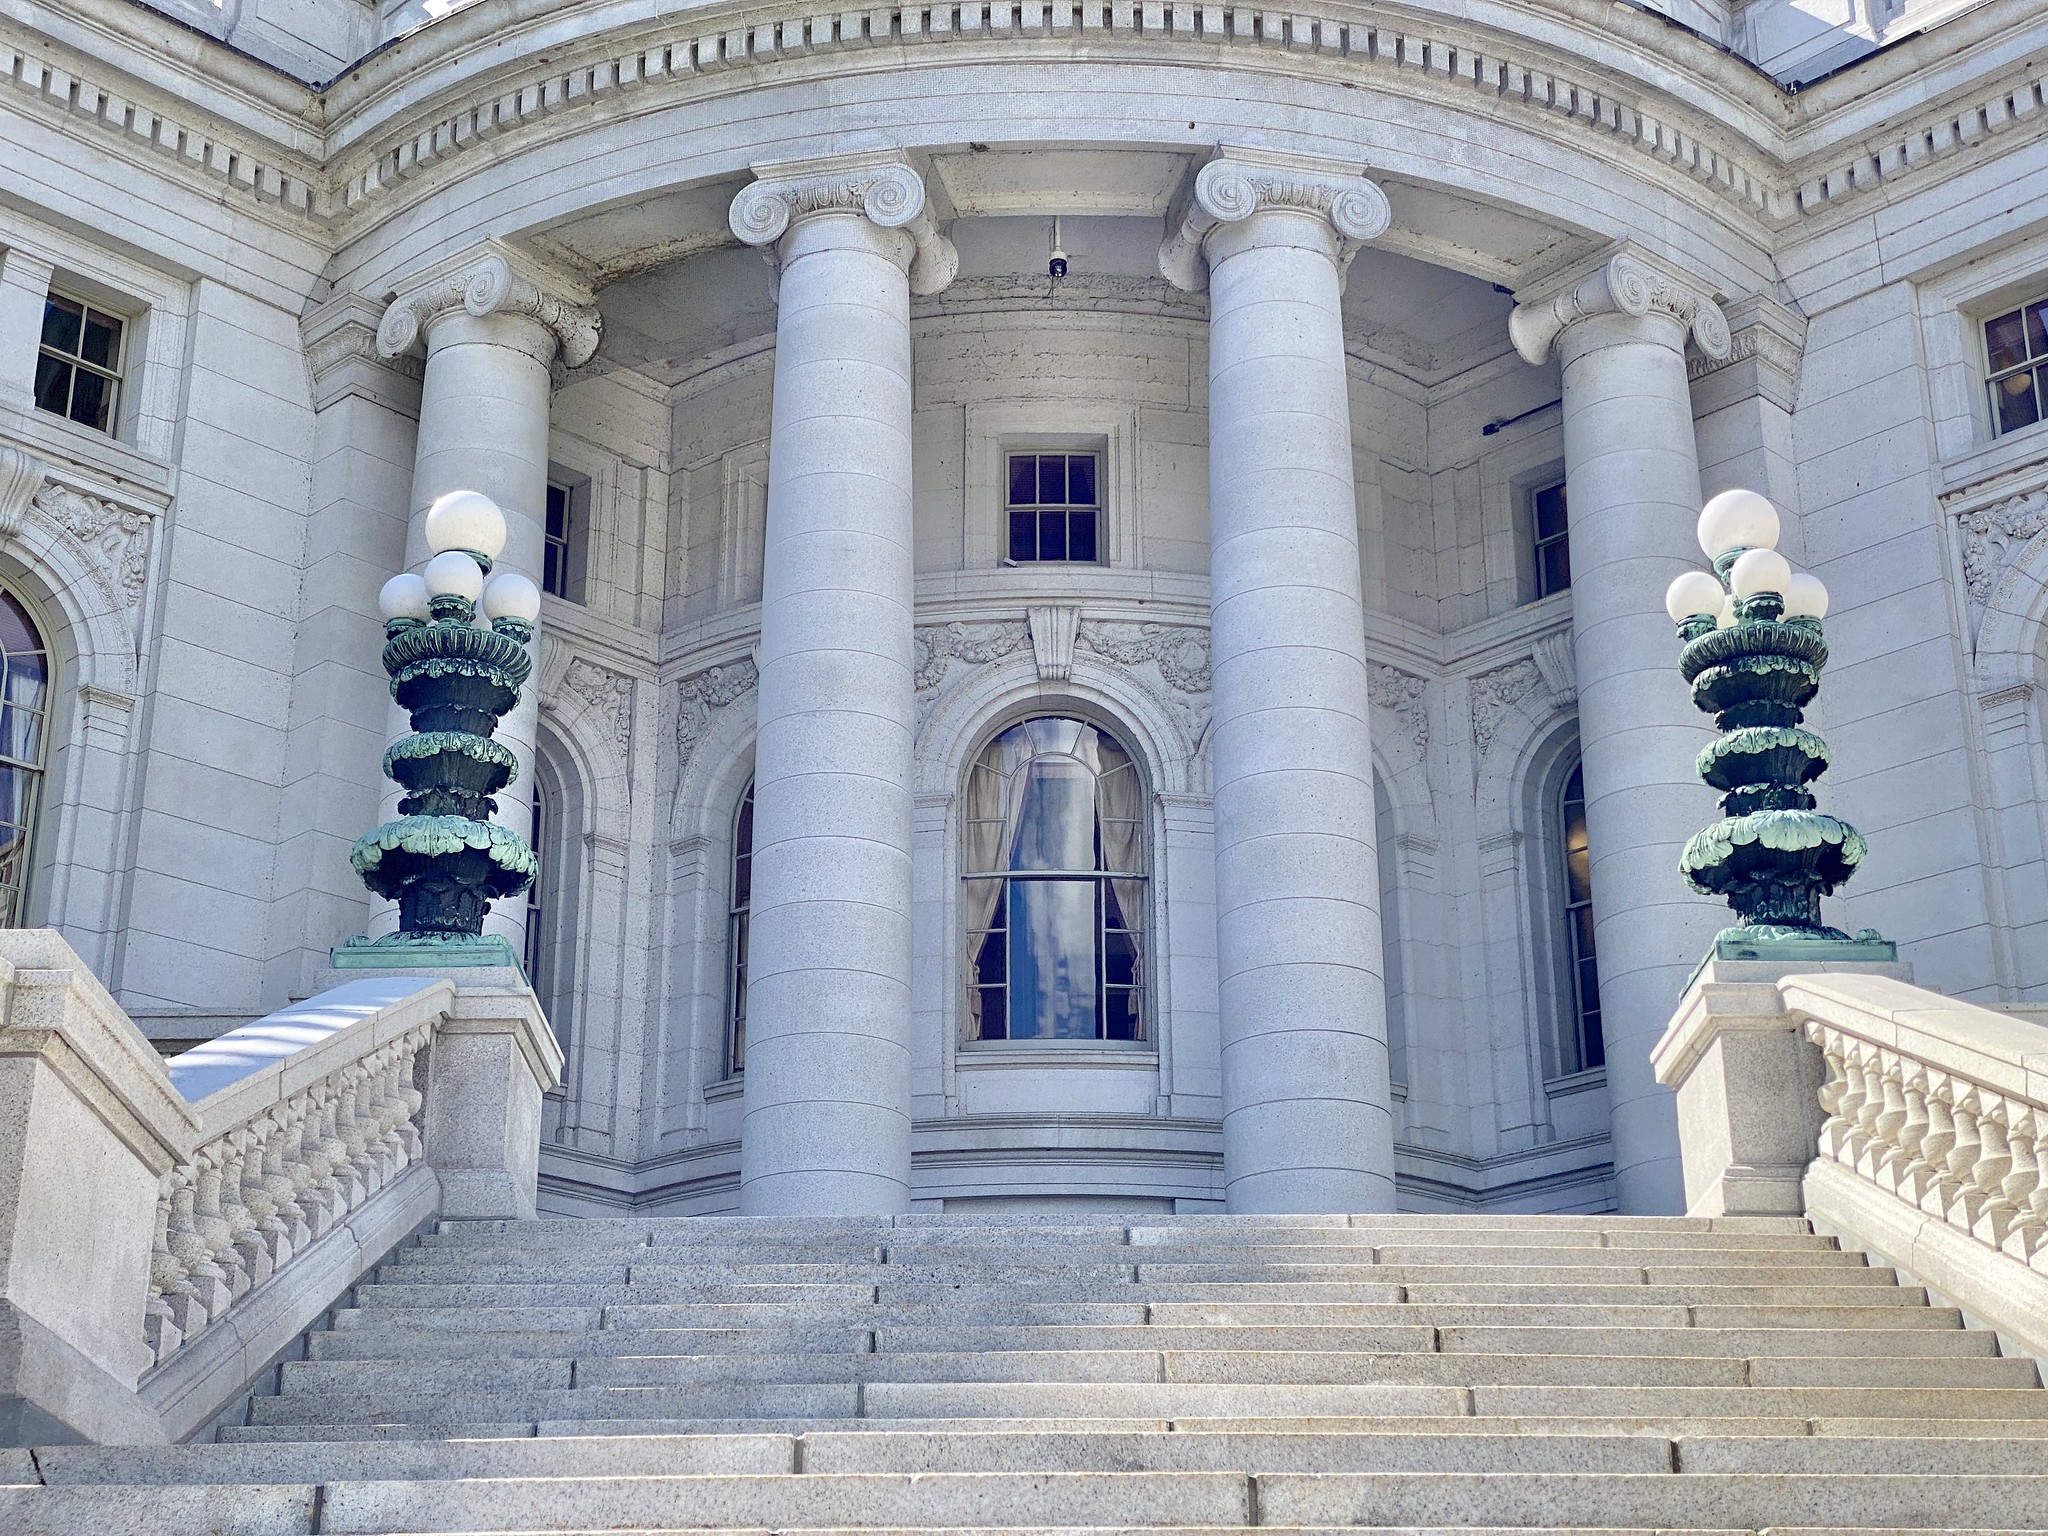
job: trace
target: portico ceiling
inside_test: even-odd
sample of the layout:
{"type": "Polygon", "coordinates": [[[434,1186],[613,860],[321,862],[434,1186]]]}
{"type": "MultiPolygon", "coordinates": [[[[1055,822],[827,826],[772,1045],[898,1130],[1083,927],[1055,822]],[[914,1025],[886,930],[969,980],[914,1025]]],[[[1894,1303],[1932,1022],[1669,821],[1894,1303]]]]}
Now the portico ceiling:
{"type": "MultiPolygon", "coordinates": [[[[678,382],[715,355],[773,331],[775,311],[772,271],[759,252],[738,247],[726,225],[727,209],[746,178],[728,178],[588,212],[527,238],[531,250],[598,287],[606,338],[594,369],[633,369],[664,385],[678,382]]],[[[1117,287],[1157,280],[1156,254],[1168,212],[1195,159],[1182,151],[961,147],[929,155],[924,164],[930,206],[960,250],[962,280],[1043,277],[1053,218],[1058,216],[1074,282],[1119,280],[1117,287]]],[[[1505,352],[1508,298],[1496,289],[1591,252],[1599,241],[1520,212],[1397,178],[1380,178],[1393,207],[1393,227],[1353,264],[1344,302],[1348,328],[1361,347],[1423,383],[1434,383],[1505,352]]]]}

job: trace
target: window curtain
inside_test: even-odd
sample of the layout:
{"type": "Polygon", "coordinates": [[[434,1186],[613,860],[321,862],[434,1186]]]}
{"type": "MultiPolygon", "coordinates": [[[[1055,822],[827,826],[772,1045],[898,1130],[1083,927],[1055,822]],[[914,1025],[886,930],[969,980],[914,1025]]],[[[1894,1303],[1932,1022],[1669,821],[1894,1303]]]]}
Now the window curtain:
{"type": "MultiPolygon", "coordinates": [[[[985,749],[969,777],[966,805],[965,875],[974,875],[1007,869],[1021,818],[1027,776],[1022,770],[1032,753],[1023,731],[1014,728],[1001,734],[985,749]]],[[[966,879],[962,885],[968,934],[972,935],[988,928],[1008,883],[1000,879],[966,879]]],[[[985,1038],[981,989],[969,983],[972,1038],[985,1038]]],[[[978,967],[979,948],[969,959],[978,967]]]]}
{"type": "MultiPolygon", "coordinates": [[[[1144,871],[1143,859],[1145,810],[1139,776],[1129,757],[1109,737],[1091,731],[1097,746],[1098,770],[1096,807],[1104,868],[1136,876],[1144,871]]],[[[1134,959],[1134,982],[1144,986],[1145,936],[1145,880],[1137,878],[1120,878],[1110,882],[1131,937],[1134,959]]]]}

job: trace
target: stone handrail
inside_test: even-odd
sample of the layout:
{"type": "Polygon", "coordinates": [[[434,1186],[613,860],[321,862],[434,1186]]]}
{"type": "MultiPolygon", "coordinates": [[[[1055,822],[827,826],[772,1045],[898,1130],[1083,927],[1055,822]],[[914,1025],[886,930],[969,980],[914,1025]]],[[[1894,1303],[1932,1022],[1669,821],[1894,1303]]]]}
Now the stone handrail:
{"type": "Polygon", "coordinates": [[[1960,1002],[1911,984],[1902,967],[1844,967],[1840,972],[1784,974],[1790,968],[1753,963],[1711,964],[1695,982],[1654,1056],[1661,1080],[1677,1088],[1690,1209],[1697,1214],[1798,1214],[1910,1276],[2037,1358],[2048,1358],[2048,1027],[2028,1016],[1960,1002]]]}
{"type": "Polygon", "coordinates": [[[562,1057],[523,978],[508,970],[337,977],[332,988],[165,1062],[58,935],[45,930],[0,932],[0,1444],[177,1440],[207,1422],[396,1242],[429,1218],[522,1218],[534,1215],[541,1096],[557,1082],[562,1057]]]}

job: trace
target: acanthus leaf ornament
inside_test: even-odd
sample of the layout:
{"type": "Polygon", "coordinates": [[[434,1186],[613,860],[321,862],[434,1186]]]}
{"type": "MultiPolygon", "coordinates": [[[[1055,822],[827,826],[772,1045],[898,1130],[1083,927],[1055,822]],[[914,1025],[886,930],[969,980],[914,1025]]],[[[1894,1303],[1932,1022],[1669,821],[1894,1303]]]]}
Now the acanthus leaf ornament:
{"type": "Polygon", "coordinates": [[[633,725],[633,682],[631,678],[584,658],[577,658],[570,662],[562,678],[562,688],[592,708],[606,724],[613,744],[623,757],[630,749],[633,725]]]}
{"type": "Polygon", "coordinates": [[[759,671],[751,655],[733,661],[712,666],[685,677],[678,686],[676,733],[678,779],[685,773],[695,750],[708,731],[716,712],[734,703],[756,688],[759,671]]]}

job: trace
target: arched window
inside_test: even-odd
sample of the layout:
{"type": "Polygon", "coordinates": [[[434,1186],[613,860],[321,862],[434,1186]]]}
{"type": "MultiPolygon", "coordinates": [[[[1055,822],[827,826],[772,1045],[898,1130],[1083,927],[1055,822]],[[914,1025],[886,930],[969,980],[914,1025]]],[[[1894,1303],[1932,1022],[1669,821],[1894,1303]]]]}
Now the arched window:
{"type": "Polygon", "coordinates": [[[963,885],[969,990],[970,1040],[1140,1041],[1146,1038],[1146,902],[1145,809],[1141,780],[1133,759],[1108,732],[1077,718],[1043,717],[1021,721],[998,734],[975,760],[967,783],[963,885]]]}
{"type": "Polygon", "coordinates": [[[1600,1067],[1605,1062],[1591,897],[1590,861],[1582,765],[1574,763],[1560,790],[1557,813],[1565,958],[1570,975],[1566,996],[1569,1015],[1560,1045],[1559,1075],[1600,1067]]]}
{"type": "Polygon", "coordinates": [[[27,891],[33,871],[34,833],[39,812],[46,746],[50,664],[44,639],[24,606],[12,594],[0,588],[0,926],[15,927],[24,923],[27,891]]]}
{"type": "Polygon", "coordinates": [[[750,783],[742,798],[734,823],[728,925],[728,1048],[726,1071],[731,1077],[740,1074],[744,1066],[748,950],[754,801],[754,789],[750,783]]]}

